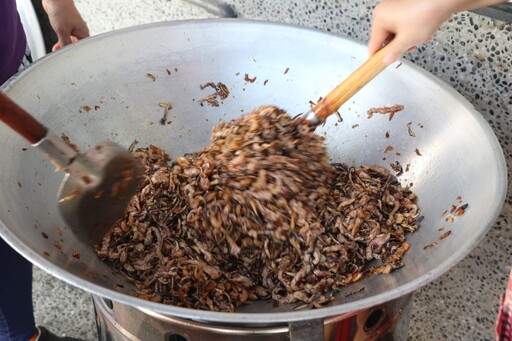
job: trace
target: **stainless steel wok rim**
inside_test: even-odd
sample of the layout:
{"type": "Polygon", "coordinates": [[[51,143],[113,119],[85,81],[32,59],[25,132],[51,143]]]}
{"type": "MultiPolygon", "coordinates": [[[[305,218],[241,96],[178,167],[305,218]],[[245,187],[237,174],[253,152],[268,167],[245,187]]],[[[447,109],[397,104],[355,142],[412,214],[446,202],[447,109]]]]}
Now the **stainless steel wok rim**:
{"type": "MultiPolygon", "coordinates": [[[[456,265],[482,240],[497,218],[502,209],[506,193],[506,186],[495,189],[500,199],[500,204],[493,213],[484,230],[478,235],[473,235],[468,247],[460,248],[437,267],[412,281],[387,292],[372,296],[356,301],[313,310],[290,312],[264,313],[228,313],[205,311],[183,308],[152,302],[117,292],[92,283],[81,277],[72,274],[55,265],[43,256],[28,248],[0,221],[0,234],[4,240],[31,262],[52,275],[74,286],[91,293],[124,304],[158,313],[208,322],[218,322],[262,324],[278,324],[296,321],[316,319],[339,315],[356,311],[386,302],[412,292],[438,278],[456,265]]],[[[61,55],[69,49],[93,43],[96,39],[163,26],[210,25],[251,25],[280,28],[292,28],[296,30],[310,31],[320,35],[333,37],[361,45],[363,44],[352,39],[343,37],[316,29],[287,24],[243,19],[194,19],[171,22],[162,22],[135,26],[101,34],[81,41],[42,58],[31,65],[19,74],[14,76],[0,87],[0,91],[7,91],[20,80],[33,68],[61,55]]],[[[470,114],[477,120],[481,122],[487,138],[495,151],[501,151],[499,143],[494,133],[485,120],[472,106],[465,98],[446,83],[407,61],[402,61],[402,68],[411,68],[438,85],[448,92],[466,106],[470,114]]],[[[501,178],[498,183],[507,184],[507,170],[504,156],[502,152],[495,152],[498,173],[501,178]]]]}

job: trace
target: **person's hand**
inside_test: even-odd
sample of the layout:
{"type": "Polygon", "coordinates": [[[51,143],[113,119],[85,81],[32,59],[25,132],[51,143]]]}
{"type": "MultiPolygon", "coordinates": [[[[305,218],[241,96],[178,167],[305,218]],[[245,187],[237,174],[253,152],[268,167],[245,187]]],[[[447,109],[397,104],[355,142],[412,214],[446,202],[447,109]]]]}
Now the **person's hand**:
{"type": "MultiPolygon", "coordinates": [[[[417,45],[430,39],[433,34],[451,15],[450,7],[442,5],[439,0],[386,0],[376,6],[373,16],[373,21],[368,48],[371,55],[382,47],[384,43],[389,41],[389,52],[384,58],[384,63],[389,64],[403,56],[406,52],[414,50],[417,45]]],[[[446,0],[445,3],[452,1],[446,0]]]]}
{"type": "Polygon", "coordinates": [[[407,52],[414,50],[417,45],[426,41],[430,40],[435,31],[455,12],[477,8],[492,5],[501,2],[505,0],[385,0],[375,7],[372,26],[368,48],[371,55],[382,47],[384,43],[389,42],[389,52],[384,58],[384,63],[389,64],[395,61],[401,57],[407,52]]]}
{"type": "Polygon", "coordinates": [[[66,45],[70,44],[84,38],[89,37],[89,31],[87,26],[75,6],[73,0],[43,0],[43,6],[48,15],[51,25],[58,37],[58,42],[53,46],[52,51],[55,51],[66,45]]]}

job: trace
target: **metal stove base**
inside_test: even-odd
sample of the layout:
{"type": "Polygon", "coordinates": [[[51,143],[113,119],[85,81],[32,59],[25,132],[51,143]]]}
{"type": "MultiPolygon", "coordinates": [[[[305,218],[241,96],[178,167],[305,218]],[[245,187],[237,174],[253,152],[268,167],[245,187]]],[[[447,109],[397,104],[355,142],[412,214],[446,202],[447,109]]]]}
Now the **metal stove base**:
{"type": "Polygon", "coordinates": [[[355,313],[318,320],[304,321],[270,326],[244,325],[227,325],[199,322],[145,311],[93,295],[99,341],[232,341],[237,340],[258,341],[262,340],[289,341],[357,341],[361,340],[398,341],[406,341],[412,308],[412,293],[389,302],[355,313]]]}

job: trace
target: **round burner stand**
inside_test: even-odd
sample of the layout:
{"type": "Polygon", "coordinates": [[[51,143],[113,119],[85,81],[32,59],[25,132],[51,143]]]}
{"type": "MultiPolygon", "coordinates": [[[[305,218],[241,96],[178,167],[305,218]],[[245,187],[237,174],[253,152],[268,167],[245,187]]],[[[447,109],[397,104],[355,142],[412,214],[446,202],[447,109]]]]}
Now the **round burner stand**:
{"type": "Polygon", "coordinates": [[[309,341],[388,340],[407,341],[408,326],[411,315],[413,293],[388,302],[365,310],[319,320],[291,322],[287,324],[267,325],[246,325],[224,324],[191,320],[165,315],[125,305],[93,295],[99,341],[194,341],[198,340],[217,341],[231,341],[238,340],[257,341],[261,340],[284,341],[309,341]]]}

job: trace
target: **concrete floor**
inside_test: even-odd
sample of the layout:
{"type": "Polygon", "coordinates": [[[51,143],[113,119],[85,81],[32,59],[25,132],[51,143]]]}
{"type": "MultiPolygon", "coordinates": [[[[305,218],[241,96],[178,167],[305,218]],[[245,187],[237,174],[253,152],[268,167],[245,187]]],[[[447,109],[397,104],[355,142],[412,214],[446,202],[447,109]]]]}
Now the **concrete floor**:
{"type": "Polygon", "coordinates": [[[33,282],[34,302],[35,315],[36,323],[45,327],[56,334],[70,336],[80,338],[88,341],[97,340],[97,335],[94,315],[94,311],[90,295],[84,291],[69,285],[34,266],[33,282]]]}

